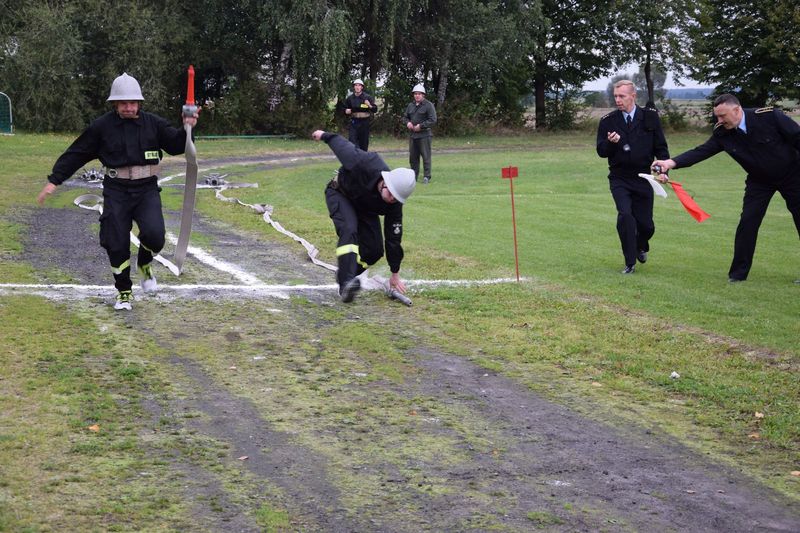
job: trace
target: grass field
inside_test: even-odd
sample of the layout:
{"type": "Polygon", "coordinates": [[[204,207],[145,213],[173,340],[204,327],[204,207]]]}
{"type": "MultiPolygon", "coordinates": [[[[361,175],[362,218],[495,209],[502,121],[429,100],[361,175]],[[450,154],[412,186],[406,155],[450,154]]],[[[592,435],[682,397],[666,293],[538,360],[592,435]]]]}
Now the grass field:
{"type": "MultiPolygon", "coordinates": [[[[499,178],[502,166],[520,167],[514,186],[521,283],[465,289],[440,288],[414,292],[415,305],[409,312],[417,332],[451,352],[464,355],[578,411],[603,420],[620,420],[656,428],[800,502],[800,479],[789,472],[800,470],[800,319],[800,263],[799,237],[781,198],[775,197],[762,226],[754,265],[747,283],[728,284],[727,274],[743,190],[744,173],[725,155],[673,174],[712,217],[698,225],[673,197],[655,200],[656,229],[649,261],[624,277],[605,162],[595,155],[592,134],[434,140],[433,183],[419,186],[405,209],[403,278],[410,279],[478,279],[515,276],[509,181],[499,178]]],[[[0,296],[0,387],[0,531],[16,529],[41,513],[57,522],[65,486],[72,501],[83,501],[85,513],[121,516],[131,525],[158,515],[183,517],[171,501],[150,497],[153,486],[138,477],[127,492],[118,486],[100,498],[93,490],[144,468],[158,475],[163,465],[142,455],[137,429],[127,422],[138,410],[119,399],[151,390],[170,395],[169,377],[157,361],[165,349],[136,334],[136,325],[121,325],[84,305],[73,307],[35,297],[0,296]],[[98,443],[79,431],[93,420],[113,428],[113,434],[98,443]],[[92,469],[78,472],[60,454],[92,458],[92,469]]],[[[21,135],[0,138],[0,282],[35,282],[38,273],[16,260],[24,233],[37,230],[15,223],[14,214],[31,209],[52,163],[72,137],[21,135]]],[[[259,182],[259,189],[239,189],[233,195],[247,202],[272,204],[275,219],[321,248],[325,260],[333,262],[334,236],[321,193],[336,164],[317,163],[265,171],[236,166],[220,169],[236,181],[259,182]]],[[[201,168],[205,157],[305,152],[328,153],[326,145],[304,140],[200,141],[198,150],[201,168]]],[[[261,219],[236,206],[199,193],[198,212],[269,240],[277,238],[261,219]]],[[[382,348],[371,345],[363,331],[353,329],[334,341],[377,357],[382,348]]],[[[389,383],[403,379],[401,355],[392,351],[377,365],[389,383]]],[[[705,134],[667,135],[673,155],[704,141],[705,134]]],[[[286,519],[281,511],[263,507],[256,515],[265,529],[281,530],[286,519]]],[[[404,140],[377,138],[371,148],[378,150],[404,150],[404,140]]],[[[199,344],[184,355],[212,365],[209,346],[199,344]]],[[[69,207],[75,192],[59,190],[48,207],[69,207]]],[[[181,198],[179,191],[164,189],[165,208],[178,210],[181,198]]],[[[400,154],[385,157],[391,167],[407,164],[400,154]]],[[[246,384],[234,383],[241,394],[254,394],[246,384]]],[[[212,445],[201,453],[217,453],[212,445]]]]}

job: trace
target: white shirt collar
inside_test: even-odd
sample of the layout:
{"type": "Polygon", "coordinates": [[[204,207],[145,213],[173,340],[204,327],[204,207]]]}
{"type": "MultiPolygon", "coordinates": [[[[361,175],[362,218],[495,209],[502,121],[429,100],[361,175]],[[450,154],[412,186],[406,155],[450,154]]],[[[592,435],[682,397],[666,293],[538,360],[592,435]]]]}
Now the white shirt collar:
{"type": "Polygon", "coordinates": [[[746,122],[744,109],[742,107],[742,118],[739,125],[738,124],[738,129],[741,129],[746,135],[747,131],[746,122]]]}

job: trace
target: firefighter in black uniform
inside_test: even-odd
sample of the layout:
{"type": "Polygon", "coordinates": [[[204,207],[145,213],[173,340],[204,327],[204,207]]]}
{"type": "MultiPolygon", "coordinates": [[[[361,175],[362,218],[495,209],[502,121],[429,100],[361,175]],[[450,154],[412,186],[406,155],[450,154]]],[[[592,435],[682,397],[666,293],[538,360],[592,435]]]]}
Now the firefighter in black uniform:
{"type": "Polygon", "coordinates": [[[668,148],[657,111],[651,108],[641,108],[635,105],[636,93],[634,84],[628,80],[622,80],[614,84],[614,99],[618,109],[602,117],[597,132],[597,154],[609,160],[609,186],[618,212],[617,227],[625,263],[624,274],[634,274],[636,260],[642,263],[647,261],[650,240],[654,233],[653,209],[654,193],[648,181],[639,177],[638,173],[648,173],[655,158],[662,159],[669,157],[668,148]]]}
{"type": "MultiPolygon", "coordinates": [[[[133,297],[130,273],[130,234],[133,220],[137,223],[141,244],[136,262],[142,276],[142,287],[145,292],[155,291],[157,286],[151,263],[165,244],[165,228],[157,179],[162,150],[172,155],[182,154],[185,148],[186,130],[173,128],[165,119],[141,110],[143,98],[139,84],[135,78],[124,73],[113,81],[108,100],[114,109],[94,120],[88,127],[57,160],[45,186],[36,199],[40,204],[77,170],[91,160],[99,159],[106,169],[103,188],[103,212],[100,218],[100,244],[107,252],[111,265],[116,287],[119,292],[114,309],[130,310],[133,297]]],[[[194,126],[198,120],[196,115],[183,118],[184,122],[194,126]]]]}
{"type": "Polygon", "coordinates": [[[403,205],[414,190],[416,182],[413,170],[405,168],[390,169],[377,153],[363,151],[337,134],[317,130],[312,135],[312,139],[325,141],[337,157],[341,165],[335,177],[327,186],[325,192],[327,207],[339,238],[336,251],[338,265],[337,278],[342,301],[351,302],[360,288],[358,276],[383,256],[385,243],[387,261],[392,272],[389,282],[390,287],[404,294],[406,288],[399,275],[400,265],[404,255],[401,244],[403,225],[403,205]],[[384,223],[382,232],[379,216],[384,216],[384,223]]]}
{"type": "Polygon", "coordinates": [[[800,236],[800,125],[780,111],[771,107],[756,109],[743,109],[735,95],[723,94],[714,100],[714,111],[717,121],[711,136],[704,144],[670,159],[657,161],[653,164],[665,170],[691,166],[725,150],[747,173],[741,218],[735,234],[734,254],[729,273],[729,282],[737,282],[746,280],[752,265],[759,228],[771,200],[776,192],[781,192],[800,236]]]}
{"type": "Polygon", "coordinates": [[[349,95],[345,101],[345,113],[350,118],[349,133],[349,140],[363,151],[367,151],[369,144],[370,125],[372,114],[378,110],[373,97],[364,91],[364,82],[360,79],[353,80],[353,93],[349,95]]]}

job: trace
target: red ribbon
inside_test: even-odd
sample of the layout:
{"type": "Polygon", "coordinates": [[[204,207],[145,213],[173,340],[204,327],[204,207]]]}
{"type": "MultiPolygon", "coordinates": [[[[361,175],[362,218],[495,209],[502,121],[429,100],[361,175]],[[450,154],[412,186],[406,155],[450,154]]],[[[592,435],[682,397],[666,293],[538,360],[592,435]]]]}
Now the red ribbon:
{"type": "Polygon", "coordinates": [[[698,222],[702,222],[711,216],[701,209],[697,203],[693,199],[683,188],[681,183],[672,181],[669,181],[676,195],[688,213],[698,222]]]}

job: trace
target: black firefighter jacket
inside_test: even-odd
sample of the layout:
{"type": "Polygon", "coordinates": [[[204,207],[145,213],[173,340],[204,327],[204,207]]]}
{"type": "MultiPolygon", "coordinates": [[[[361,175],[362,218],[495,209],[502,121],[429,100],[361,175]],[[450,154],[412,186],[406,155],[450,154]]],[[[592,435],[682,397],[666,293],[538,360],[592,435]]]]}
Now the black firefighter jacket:
{"type": "Polygon", "coordinates": [[[385,203],[377,190],[378,181],[383,179],[381,172],[391,170],[376,152],[365,152],[338,134],[326,133],[321,137],[330,147],[341,163],[337,179],[337,190],[347,197],[360,216],[384,216],[384,242],[387,261],[393,274],[399,271],[404,252],[401,245],[402,236],[403,203],[385,203]]]}

